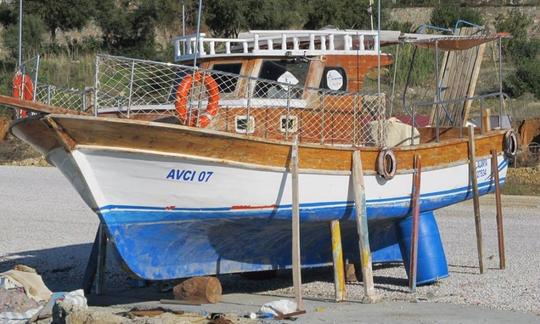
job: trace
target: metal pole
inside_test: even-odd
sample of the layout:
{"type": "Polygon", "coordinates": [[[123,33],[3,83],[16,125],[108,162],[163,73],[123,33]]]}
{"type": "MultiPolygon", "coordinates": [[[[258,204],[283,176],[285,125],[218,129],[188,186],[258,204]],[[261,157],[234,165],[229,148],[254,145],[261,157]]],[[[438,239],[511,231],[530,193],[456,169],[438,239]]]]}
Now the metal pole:
{"type": "Polygon", "coordinates": [[[439,140],[439,104],[441,100],[440,92],[439,79],[439,52],[438,41],[436,41],[435,44],[435,71],[436,77],[435,75],[436,81],[436,95],[437,101],[435,114],[436,122],[436,141],[438,144],[439,140]]]}
{"type": "Polygon", "coordinates": [[[194,50],[194,55],[193,66],[195,70],[197,67],[197,57],[199,53],[199,49],[200,29],[201,18],[202,6],[202,0],[199,0],[198,14],[197,21],[196,38],[196,42],[194,50]]]}
{"type": "Polygon", "coordinates": [[[286,106],[287,112],[285,126],[285,139],[288,140],[289,130],[290,111],[290,100],[291,94],[290,85],[288,85],[287,90],[287,102],[286,106]]]}
{"type": "Polygon", "coordinates": [[[185,36],[185,5],[184,0],[182,0],[182,36],[185,36]]]}
{"type": "Polygon", "coordinates": [[[502,124],[503,104],[503,85],[502,64],[502,39],[503,38],[499,37],[499,77],[500,75],[499,82],[499,105],[500,103],[499,110],[499,129],[502,129],[502,124]]]}
{"type": "Polygon", "coordinates": [[[99,73],[99,56],[96,56],[95,70],[95,74],[94,95],[94,116],[98,117],[98,101],[99,73]]]}
{"type": "Polygon", "coordinates": [[[133,87],[134,77],[134,73],[135,63],[133,60],[131,66],[130,80],[129,89],[128,102],[127,113],[127,117],[130,118],[130,114],[132,102],[133,87]]]}
{"type": "Polygon", "coordinates": [[[381,49],[380,45],[381,27],[381,0],[378,0],[378,7],[377,18],[378,22],[377,39],[377,67],[378,71],[377,88],[378,96],[380,100],[381,92],[381,49]]]}
{"type": "Polygon", "coordinates": [[[18,68],[20,69],[22,62],[22,29],[23,9],[23,0],[19,0],[19,34],[18,53],[18,68]]]}
{"type": "Polygon", "coordinates": [[[40,55],[38,54],[36,58],[36,65],[34,79],[33,97],[33,101],[36,101],[37,88],[38,84],[38,79],[40,60],[40,55]]]}

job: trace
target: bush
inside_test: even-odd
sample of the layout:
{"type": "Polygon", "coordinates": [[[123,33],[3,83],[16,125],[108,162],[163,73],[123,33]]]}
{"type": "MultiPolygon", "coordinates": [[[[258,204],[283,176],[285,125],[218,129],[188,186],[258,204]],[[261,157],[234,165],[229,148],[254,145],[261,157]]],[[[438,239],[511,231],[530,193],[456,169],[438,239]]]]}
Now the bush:
{"type": "Polygon", "coordinates": [[[454,28],[457,21],[460,20],[464,20],[477,25],[483,25],[483,19],[480,12],[474,9],[466,7],[461,7],[455,4],[443,4],[435,7],[432,12],[430,24],[439,27],[454,28]]]}
{"type": "MultiPolygon", "coordinates": [[[[28,58],[37,55],[43,47],[44,40],[44,36],[47,32],[47,28],[44,22],[37,16],[28,13],[23,20],[23,52],[24,58],[28,58]]],[[[4,45],[9,51],[11,58],[15,59],[18,55],[18,24],[9,25],[4,35],[4,45]]]]}

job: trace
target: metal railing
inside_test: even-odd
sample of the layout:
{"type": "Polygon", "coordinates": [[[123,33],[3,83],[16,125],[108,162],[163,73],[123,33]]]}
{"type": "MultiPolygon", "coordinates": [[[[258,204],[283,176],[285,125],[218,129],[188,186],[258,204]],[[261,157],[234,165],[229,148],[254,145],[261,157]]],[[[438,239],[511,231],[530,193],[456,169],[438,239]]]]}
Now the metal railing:
{"type": "Polygon", "coordinates": [[[196,69],[188,66],[119,57],[101,55],[97,57],[96,70],[96,113],[101,114],[113,114],[129,118],[135,115],[148,115],[148,119],[156,120],[179,119],[182,124],[200,126],[203,118],[209,118],[206,108],[218,92],[218,112],[212,118],[209,128],[216,130],[270,139],[290,141],[293,134],[298,134],[301,142],[333,145],[376,146],[384,146],[385,97],[308,87],[301,84],[300,76],[296,82],[285,83],[212,70],[196,69]],[[183,119],[178,110],[185,109],[186,113],[183,119]]]}
{"type": "Polygon", "coordinates": [[[504,99],[497,102],[498,110],[498,123],[497,128],[502,128],[504,116],[508,116],[511,123],[511,117],[508,111],[511,111],[509,96],[507,94],[498,92],[485,94],[467,97],[435,101],[414,102],[407,107],[407,110],[411,119],[411,142],[414,135],[414,131],[417,126],[416,119],[419,112],[433,114],[434,118],[432,118],[435,124],[430,126],[435,128],[436,132],[436,142],[440,142],[440,126],[439,122],[440,118],[440,114],[444,113],[450,119],[452,123],[451,127],[458,127],[460,130],[460,138],[462,135],[463,127],[468,120],[465,120],[463,114],[461,119],[452,120],[445,107],[452,104],[460,104],[464,106],[467,102],[479,102],[480,125],[482,125],[484,110],[486,107],[485,101],[491,98],[502,98],[504,99]]]}

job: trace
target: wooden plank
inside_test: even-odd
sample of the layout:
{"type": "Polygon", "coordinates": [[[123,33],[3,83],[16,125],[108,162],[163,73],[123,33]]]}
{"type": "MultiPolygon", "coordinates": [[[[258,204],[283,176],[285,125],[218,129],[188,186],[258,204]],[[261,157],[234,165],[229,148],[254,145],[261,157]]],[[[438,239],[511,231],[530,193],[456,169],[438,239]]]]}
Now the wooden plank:
{"type": "Polygon", "coordinates": [[[409,287],[412,293],[416,291],[417,266],[418,246],[419,216],[420,204],[421,168],[421,155],[415,155],[414,160],[413,186],[411,207],[412,211],[412,232],[411,243],[409,271],[409,287]]]}
{"type": "Polygon", "coordinates": [[[83,115],[88,115],[88,113],[83,112],[50,105],[44,104],[37,102],[23,100],[9,96],[0,95],[0,105],[6,105],[12,107],[31,111],[33,112],[49,114],[60,114],[83,115]]]}
{"type": "Polygon", "coordinates": [[[291,147],[291,162],[292,184],[292,262],[293,284],[295,293],[295,297],[297,305],[297,310],[303,310],[304,308],[302,296],[301,275],[301,266],[300,243],[300,225],[299,202],[299,187],[298,170],[299,166],[298,147],[298,136],[294,134],[293,143],[291,147]]]}
{"type": "Polygon", "coordinates": [[[483,243],[481,223],[479,203],[479,198],[477,178],[476,165],[475,138],[474,140],[474,126],[470,125],[468,134],[469,144],[469,171],[472,188],[475,223],[478,255],[480,273],[483,274],[484,272],[483,259],[483,243]]]}
{"type": "Polygon", "coordinates": [[[489,108],[485,108],[483,113],[482,115],[482,119],[481,123],[482,127],[482,133],[485,133],[490,131],[491,129],[491,122],[490,124],[491,116],[491,112],[489,108]]]}
{"type": "Polygon", "coordinates": [[[360,151],[358,150],[353,152],[353,160],[352,175],[354,196],[355,204],[357,229],[359,238],[359,246],[361,266],[363,278],[365,296],[363,301],[370,303],[374,302],[378,299],[375,292],[374,285],[372,267],[372,260],[369,240],[369,236],[365,192],[365,188],[360,151]]]}
{"type": "Polygon", "coordinates": [[[343,256],[342,244],[341,235],[340,224],[339,220],[334,220],[330,222],[330,224],[332,253],[333,259],[334,276],[335,298],[336,302],[344,301],[346,298],[346,291],[345,278],[343,256]]]}
{"type": "Polygon", "coordinates": [[[497,151],[492,149],[491,167],[493,175],[493,179],[495,186],[496,208],[497,231],[498,237],[499,263],[499,269],[505,269],[505,255],[504,232],[503,224],[502,205],[499,174],[497,155],[497,151]]]}
{"type": "MultiPolygon", "coordinates": [[[[484,44],[478,46],[478,51],[476,52],[476,56],[474,60],[475,63],[473,69],[471,78],[468,86],[468,90],[466,94],[467,97],[471,97],[475,95],[475,93],[477,82],[480,72],[481,67],[486,46],[485,42],[484,44]]],[[[472,106],[472,101],[467,101],[464,106],[463,111],[464,120],[465,122],[468,118],[471,106],[472,106]]]]}

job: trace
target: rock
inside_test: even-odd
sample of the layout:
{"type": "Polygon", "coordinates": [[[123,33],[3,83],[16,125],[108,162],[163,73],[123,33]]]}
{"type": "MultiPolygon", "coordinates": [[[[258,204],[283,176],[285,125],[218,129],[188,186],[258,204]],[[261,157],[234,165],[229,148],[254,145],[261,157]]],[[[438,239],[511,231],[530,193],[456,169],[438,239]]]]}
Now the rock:
{"type": "Polygon", "coordinates": [[[31,309],[36,308],[40,306],[38,302],[27,296],[27,295],[22,287],[21,288],[9,289],[0,288],[0,313],[4,312],[8,312],[23,313],[31,309]]]}

